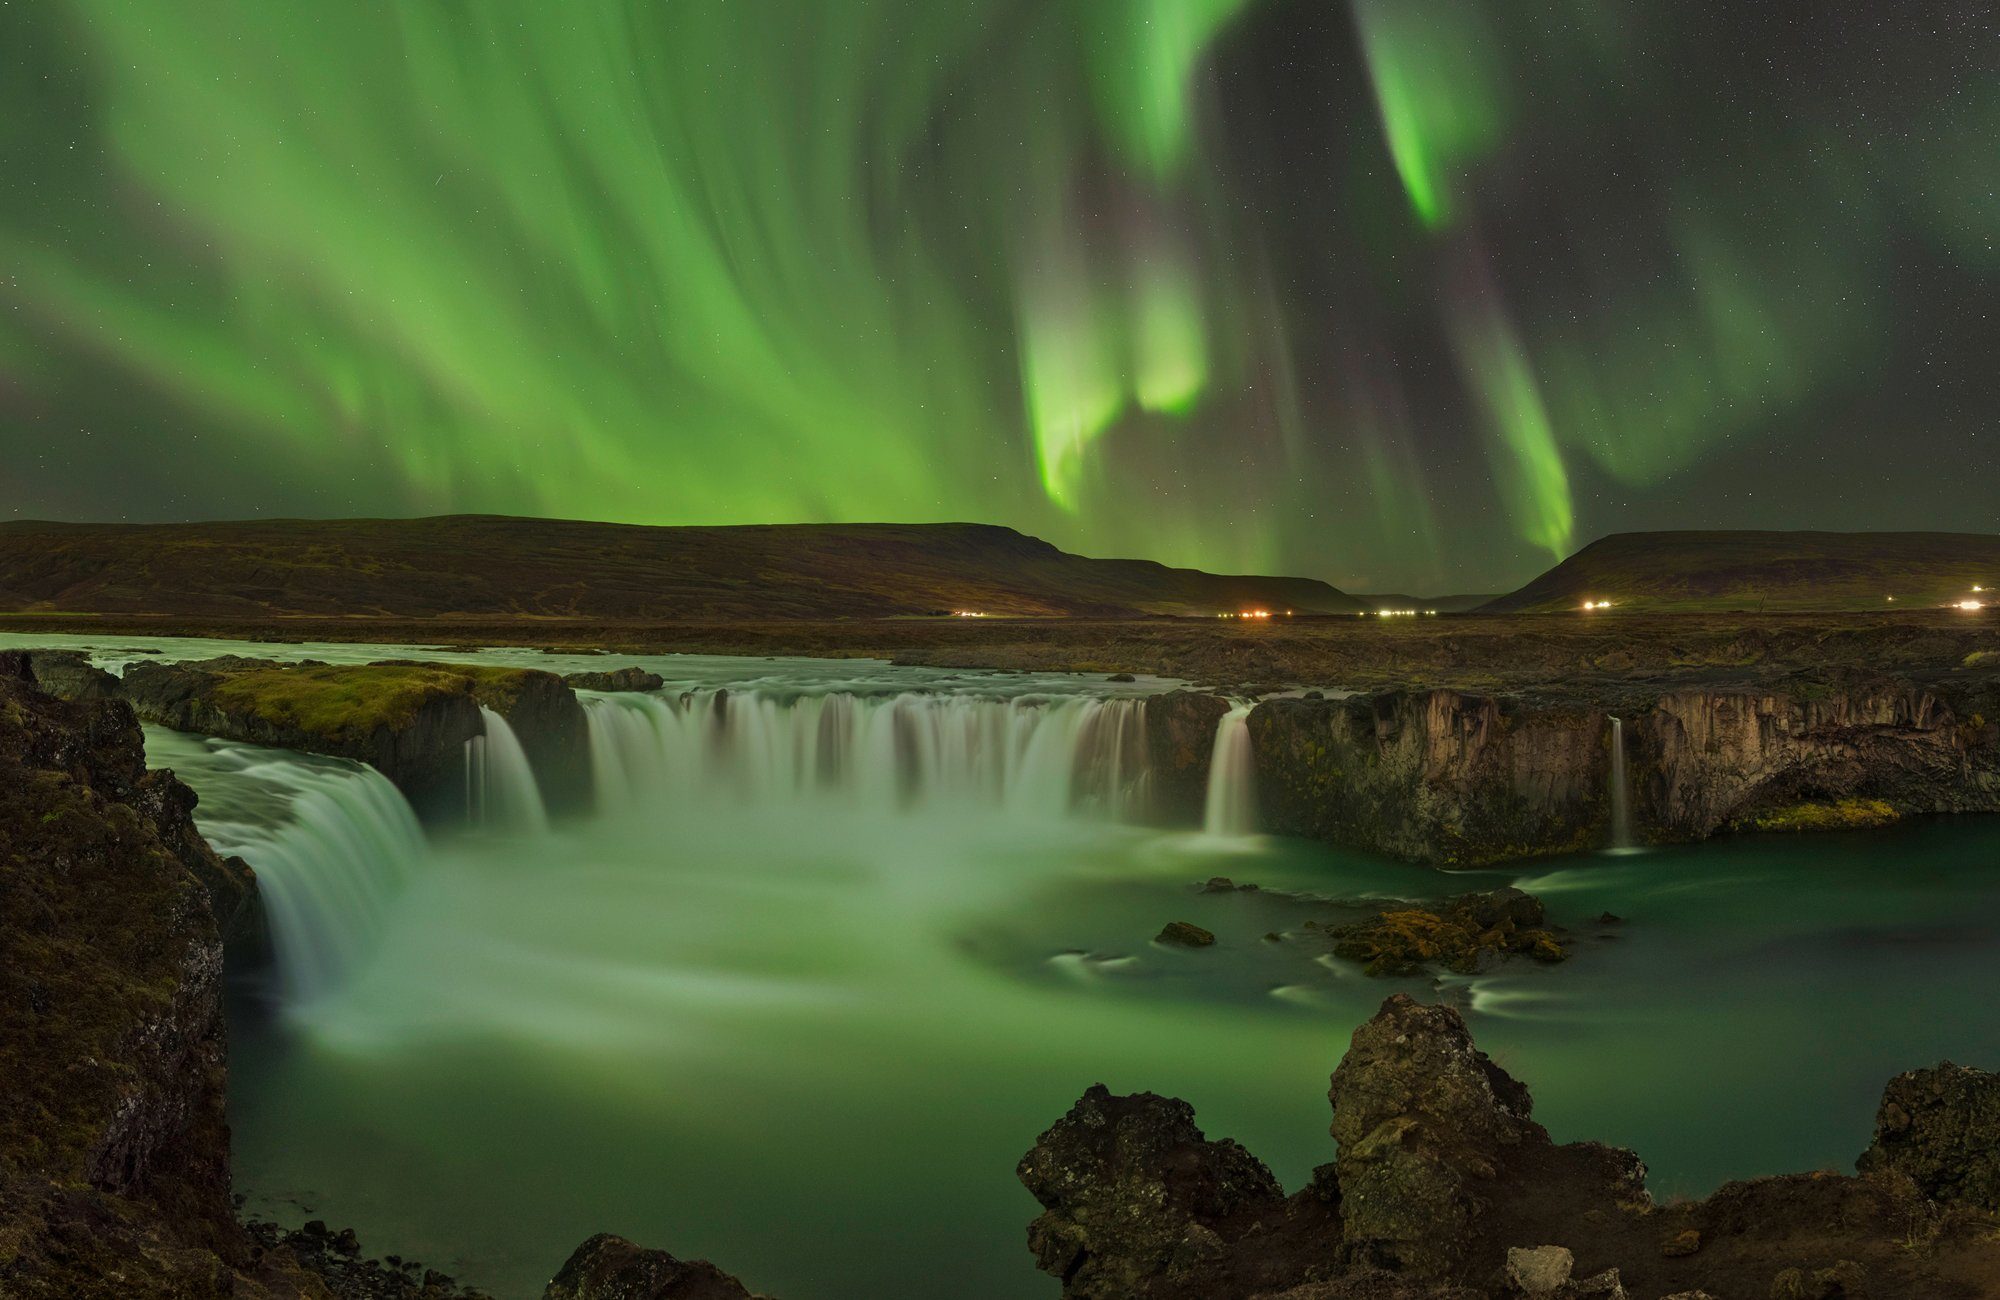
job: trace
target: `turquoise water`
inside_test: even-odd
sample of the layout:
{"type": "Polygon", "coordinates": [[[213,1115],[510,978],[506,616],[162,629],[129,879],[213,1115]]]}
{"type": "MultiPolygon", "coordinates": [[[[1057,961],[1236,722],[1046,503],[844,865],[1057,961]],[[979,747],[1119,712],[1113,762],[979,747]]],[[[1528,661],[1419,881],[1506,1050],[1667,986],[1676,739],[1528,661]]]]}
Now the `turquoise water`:
{"type": "MultiPolygon", "coordinates": [[[[1895,1072],[1941,1059],[2000,1066],[2000,1011],[1985,991],[2000,950],[2000,819],[1936,820],[1869,834],[1727,839],[1685,849],[1581,858],[1505,872],[1442,874],[1285,839],[1215,837],[1121,824],[1104,810],[959,797],[864,805],[831,788],[785,797],[717,789],[698,798],[640,798],[535,835],[441,831],[393,873],[394,893],[341,936],[337,978],[240,1002],[233,1018],[232,1114],[239,1185],[254,1212],[356,1226],[370,1251],[420,1258],[507,1298],[532,1296],[575,1244],[601,1230],[716,1261],[786,1300],[1054,1296],[1023,1245],[1035,1206],[1012,1178],[1020,1154],[1091,1082],[1188,1098],[1207,1132],[1241,1139],[1293,1188],[1332,1154],[1324,1089],[1352,1029],[1394,990],[1459,1001],[1482,1045],[1535,1091],[1538,1117],[1561,1139],[1593,1137],[1638,1149],[1659,1195],[1703,1193],[1730,1177],[1850,1165],[1867,1141],[1880,1085],[1895,1072]],[[1269,893],[1200,893],[1196,883],[1214,874],[1334,898],[1438,896],[1512,881],[1538,894],[1579,939],[1573,961],[1444,982],[1371,980],[1323,960],[1300,927],[1334,905],[1269,893]],[[1174,918],[1216,931],[1211,950],[1162,949],[1149,938],[1174,918]]],[[[341,765],[153,732],[148,743],[202,793],[205,829],[252,854],[290,843],[285,789],[333,783],[341,765]],[[258,763],[300,762],[313,770],[275,791],[258,763]]],[[[851,690],[1009,697],[1101,693],[1101,683],[838,665],[660,660],[697,686],[761,679],[769,699],[851,690]]],[[[329,805],[374,807],[342,786],[329,805]]]]}

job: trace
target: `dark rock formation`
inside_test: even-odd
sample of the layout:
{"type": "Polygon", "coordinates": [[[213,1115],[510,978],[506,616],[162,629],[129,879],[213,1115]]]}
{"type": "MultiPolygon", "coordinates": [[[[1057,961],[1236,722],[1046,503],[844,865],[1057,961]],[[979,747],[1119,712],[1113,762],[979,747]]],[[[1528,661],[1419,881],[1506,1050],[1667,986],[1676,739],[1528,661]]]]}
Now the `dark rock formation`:
{"type": "Polygon", "coordinates": [[[626,666],[614,670],[574,672],[563,675],[563,681],[573,688],[615,692],[644,692],[661,689],[665,680],[658,675],[635,666],[626,666]]]}
{"type": "Polygon", "coordinates": [[[422,814],[437,816],[462,811],[465,785],[464,742],[483,733],[482,705],[503,716],[517,735],[549,807],[559,810],[583,805],[589,797],[588,721],[572,690],[558,676],[538,670],[408,661],[336,666],[310,661],[291,663],[231,656],[188,663],[139,663],[128,666],[118,689],[143,719],[176,729],[341,757],[370,764],[399,787],[422,814]]]}
{"type": "Polygon", "coordinates": [[[1222,697],[1201,692],[1175,691],[1146,699],[1144,716],[1147,753],[1154,806],[1160,816],[1177,821],[1198,820],[1203,810],[1217,726],[1232,706],[1222,697]]]}
{"type": "Polygon", "coordinates": [[[2000,1214],[2000,1075],[1947,1063],[1902,1074],[1888,1082],[1879,1108],[1873,1142],[1858,1163],[1862,1172],[1885,1171],[1908,1176],[1927,1199],[2000,1214]]]}
{"type": "Polygon", "coordinates": [[[1411,975],[1435,968],[1470,974],[1509,954],[1525,955],[1544,962],[1565,961],[1569,952],[1548,925],[1541,901],[1518,889],[1507,887],[1498,890],[1468,894],[1430,906],[1411,902],[1390,906],[1367,920],[1331,927],[1308,922],[1308,928],[1322,928],[1332,939],[1335,956],[1362,964],[1369,975],[1411,975]]]}
{"type": "Polygon", "coordinates": [[[1528,709],[1518,701],[1440,691],[1388,693],[1335,700],[1275,699],[1260,704],[1248,718],[1261,805],[1267,829],[1364,847],[1407,859],[1465,865],[1584,849],[1603,837],[1609,814],[1607,716],[1589,705],[1528,709]]]}
{"type": "Polygon", "coordinates": [[[1269,828],[1374,850],[1410,860],[1470,865],[1584,849],[1603,842],[1609,832],[1609,717],[1623,716],[1631,812],[1641,838],[1659,842],[1701,839],[1733,826],[1809,827],[1857,825],[1856,809],[1875,825],[1905,813],[2000,810],[2000,730],[1988,719],[1974,685],[1956,710],[1937,692],[1913,683],[1849,677],[1796,680],[1788,689],[1687,688],[1613,702],[1586,688],[1493,698],[1446,690],[1394,691],[1333,701],[1277,698],[1258,705],[1249,720],[1263,814],[1269,828]]]}
{"type": "MultiPolygon", "coordinates": [[[[1942,1300],[2000,1294],[2000,1218],[1960,1200],[1926,1199],[1900,1168],[1853,1177],[1817,1173],[1730,1184],[1705,1201],[1655,1206],[1645,1192],[1643,1167],[1631,1153],[1588,1142],[1557,1146],[1532,1118],[1528,1090],[1475,1048],[1458,1013],[1394,996],[1359,1030],[1330,1084],[1337,1158],[1286,1199],[1261,1164],[1234,1143],[1207,1141],[1186,1104],[1146,1094],[1118,1098],[1097,1086],[1027,1154],[1018,1172],[1046,1212],[1030,1227],[1030,1249],[1071,1299],[1117,1296],[1148,1300],[1491,1300],[1725,1296],[1920,1296],[1942,1300]]],[[[1984,1178],[2000,1140],[1984,1078],[1905,1082],[1889,1094],[1937,1120],[1942,1139],[1919,1164],[1949,1198],[1984,1178]]]]}
{"type": "Polygon", "coordinates": [[[759,1300],[741,1282],[704,1260],[682,1261],[663,1251],[643,1248],[613,1234],[598,1234],[577,1248],[544,1292],[544,1300],[759,1300]]]}
{"type": "Polygon", "coordinates": [[[74,650],[33,650],[23,652],[32,679],[40,690],[59,699],[81,701],[116,698],[120,692],[119,678],[94,666],[86,652],[74,650]]]}
{"type": "MultiPolygon", "coordinates": [[[[222,950],[205,882],[235,874],[208,850],[187,821],[194,797],[167,772],[147,772],[137,722],[122,701],[61,702],[35,691],[25,655],[0,653],[0,847],[0,1083],[0,1293],[10,1297],[216,1295],[253,1262],[230,1205],[220,993],[222,950]]],[[[265,1279],[275,1294],[298,1294],[301,1286],[265,1279]]],[[[243,1294],[266,1294],[246,1277],[243,1294]]]]}
{"type": "Polygon", "coordinates": [[[1173,921],[1166,924],[1156,938],[1157,942],[1187,947],[1211,947],[1215,942],[1214,933],[1186,921],[1173,921]]]}
{"type": "Polygon", "coordinates": [[[426,666],[329,666],[228,657],[193,663],[136,663],[125,668],[122,691],[142,719],[171,728],[352,759],[374,766],[426,813],[457,809],[464,799],[464,743],[484,730],[469,677],[426,666]]]}
{"type": "MultiPolygon", "coordinates": [[[[1195,1297],[1210,1294],[1232,1249],[1249,1235],[1276,1241],[1275,1227],[1287,1217],[1286,1199],[1268,1169],[1234,1141],[1209,1141],[1194,1123],[1192,1108],[1184,1102],[1148,1094],[1114,1097],[1100,1084],[1089,1089],[1067,1115],[1041,1137],[1020,1163],[1016,1175],[1046,1210],[1029,1228],[1029,1246],[1042,1270],[1061,1279],[1070,1300],[1133,1300],[1137,1297],[1195,1297]]],[[[1323,1227],[1331,1221],[1331,1207],[1314,1200],[1311,1215],[1323,1227]]]]}

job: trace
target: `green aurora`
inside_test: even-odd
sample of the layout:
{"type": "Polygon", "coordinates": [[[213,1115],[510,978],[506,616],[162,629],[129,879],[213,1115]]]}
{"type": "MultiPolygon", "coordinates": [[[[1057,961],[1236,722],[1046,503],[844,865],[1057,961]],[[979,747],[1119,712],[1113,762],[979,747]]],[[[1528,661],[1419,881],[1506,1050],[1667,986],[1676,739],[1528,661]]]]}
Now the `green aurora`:
{"type": "Polygon", "coordinates": [[[1653,527],[1995,527],[2000,29],[1984,4],[1845,0],[1800,7],[1646,0],[682,0],[627,3],[407,0],[12,0],[0,22],[0,508],[17,517],[154,519],[497,511],[661,523],[975,519],[1010,524],[1082,552],[1318,576],[1358,589],[1499,589],[1604,532],[1653,527]]]}

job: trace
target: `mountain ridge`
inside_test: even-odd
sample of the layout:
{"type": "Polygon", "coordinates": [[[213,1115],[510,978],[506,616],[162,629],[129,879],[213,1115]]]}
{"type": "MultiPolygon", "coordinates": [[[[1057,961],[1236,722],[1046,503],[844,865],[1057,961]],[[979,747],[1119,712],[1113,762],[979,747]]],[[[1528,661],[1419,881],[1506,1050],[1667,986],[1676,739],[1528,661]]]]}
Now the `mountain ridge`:
{"type": "Polygon", "coordinates": [[[1254,608],[1352,614],[1362,603],[1314,579],[1214,574],[1142,560],[1088,558],[1005,526],[973,523],[656,526],[496,515],[448,515],[403,519],[259,519],[180,524],[123,524],[22,521],[0,522],[0,609],[18,612],[312,615],[577,617],[675,619],[900,617],[966,611],[998,616],[1080,616],[1211,615],[1254,608]]]}

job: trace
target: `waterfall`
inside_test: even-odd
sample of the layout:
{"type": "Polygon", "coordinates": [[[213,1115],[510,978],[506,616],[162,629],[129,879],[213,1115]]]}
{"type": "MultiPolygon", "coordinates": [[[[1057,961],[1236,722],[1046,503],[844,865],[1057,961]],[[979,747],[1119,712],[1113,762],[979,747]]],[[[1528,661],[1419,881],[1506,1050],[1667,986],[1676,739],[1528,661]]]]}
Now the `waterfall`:
{"type": "Polygon", "coordinates": [[[504,716],[481,705],[480,710],[486,733],[466,741],[467,805],[468,819],[475,825],[536,834],[547,830],[547,816],[536,780],[521,743],[504,716]]]}
{"type": "Polygon", "coordinates": [[[1204,831],[1211,836],[1238,837],[1254,834],[1258,828],[1253,763],[1247,721],[1252,705],[1238,703],[1220,720],[1212,751],[1204,818],[1204,831]]]}
{"type": "Polygon", "coordinates": [[[1029,815],[1051,815],[1085,807],[1115,817],[1136,810],[1145,796],[1144,702],[1081,696],[998,699],[966,695],[907,693],[892,696],[705,690],[675,698],[646,694],[580,692],[587,714],[594,783],[601,810],[623,813],[665,805],[696,809],[724,803],[755,807],[829,792],[850,805],[892,811],[935,805],[986,806],[1029,815]]]}
{"type": "Polygon", "coordinates": [[[1617,851],[1629,850],[1633,844],[1628,801],[1628,783],[1622,718],[1610,717],[1610,789],[1612,850],[1617,851]]]}
{"type": "MultiPolygon", "coordinates": [[[[244,783],[237,804],[269,809],[253,820],[201,819],[201,831],[219,853],[241,855],[254,870],[282,986],[289,1002],[304,1001],[331,989],[371,943],[395,894],[424,858],[427,846],[415,815],[399,791],[382,774],[364,765],[290,755],[270,756],[247,746],[218,752],[218,760],[236,757],[232,766],[218,767],[212,780],[244,783]]],[[[199,772],[183,771],[205,795],[212,786],[199,772]]]]}

